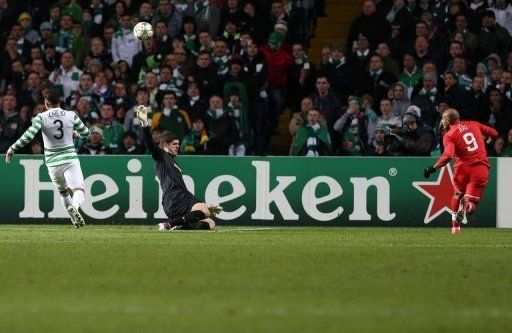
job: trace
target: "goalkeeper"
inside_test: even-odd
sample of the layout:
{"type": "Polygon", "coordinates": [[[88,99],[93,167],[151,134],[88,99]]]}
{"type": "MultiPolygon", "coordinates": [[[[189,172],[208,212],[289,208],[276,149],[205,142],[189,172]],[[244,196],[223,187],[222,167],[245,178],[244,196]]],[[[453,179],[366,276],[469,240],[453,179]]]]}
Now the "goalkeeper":
{"type": "Polygon", "coordinates": [[[222,211],[222,207],[215,205],[206,205],[202,203],[193,195],[188,191],[183,180],[181,170],[175,160],[180,146],[179,141],[173,134],[163,134],[160,139],[160,148],[154,142],[151,134],[147,116],[148,110],[144,105],[137,106],[137,116],[142,124],[146,144],[152,155],[154,162],[155,171],[159,179],[163,194],[162,199],[162,205],[167,216],[171,221],[158,224],[160,230],[195,229],[215,230],[215,222],[210,218],[215,216],[222,211]]]}

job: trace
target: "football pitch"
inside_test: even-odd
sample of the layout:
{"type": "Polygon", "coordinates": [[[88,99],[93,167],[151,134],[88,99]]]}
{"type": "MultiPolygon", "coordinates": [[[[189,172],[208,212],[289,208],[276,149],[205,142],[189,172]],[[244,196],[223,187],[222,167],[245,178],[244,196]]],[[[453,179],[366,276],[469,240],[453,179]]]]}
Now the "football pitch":
{"type": "Polygon", "coordinates": [[[447,228],[280,228],[220,227],[217,232],[159,232],[152,226],[87,226],[77,231],[70,226],[5,226],[0,226],[0,332],[461,332],[506,332],[512,328],[512,230],[494,229],[464,229],[462,235],[452,236],[447,228]]]}

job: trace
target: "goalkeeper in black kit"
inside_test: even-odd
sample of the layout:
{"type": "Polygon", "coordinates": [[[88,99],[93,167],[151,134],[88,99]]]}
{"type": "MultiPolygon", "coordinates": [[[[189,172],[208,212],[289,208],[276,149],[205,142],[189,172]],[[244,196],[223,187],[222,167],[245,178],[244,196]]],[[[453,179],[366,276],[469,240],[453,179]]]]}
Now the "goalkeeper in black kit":
{"type": "Polygon", "coordinates": [[[215,230],[215,222],[210,218],[215,216],[222,211],[222,207],[215,205],[207,205],[201,202],[191,193],[187,189],[183,180],[181,170],[175,160],[179,150],[180,144],[178,139],[172,134],[163,134],[160,140],[161,149],[153,141],[147,117],[147,107],[140,105],[137,108],[137,115],[143,127],[146,144],[152,155],[154,162],[155,171],[158,178],[163,192],[162,203],[165,213],[171,221],[158,224],[160,230],[194,230],[198,229],[211,230],[215,230]]]}

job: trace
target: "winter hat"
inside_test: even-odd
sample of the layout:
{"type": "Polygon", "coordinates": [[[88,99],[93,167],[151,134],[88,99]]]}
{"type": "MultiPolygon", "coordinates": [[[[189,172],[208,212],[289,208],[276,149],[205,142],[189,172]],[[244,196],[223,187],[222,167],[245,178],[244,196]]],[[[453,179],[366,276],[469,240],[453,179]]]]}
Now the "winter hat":
{"type": "Polygon", "coordinates": [[[412,105],[408,107],[405,113],[406,114],[417,116],[417,117],[421,117],[421,109],[418,107],[414,105],[412,105]]]}
{"type": "Polygon", "coordinates": [[[274,30],[277,31],[283,31],[285,33],[289,32],[288,31],[288,25],[286,21],[282,20],[277,20],[276,24],[274,26],[274,30]]]}
{"type": "Polygon", "coordinates": [[[25,19],[31,20],[32,19],[29,13],[25,12],[23,12],[23,13],[19,15],[17,22],[19,23],[21,21],[25,19]]]}
{"type": "Polygon", "coordinates": [[[93,133],[97,133],[101,135],[102,137],[103,135],[103,129],[101,127],[97,126],[94,126],[90,127],[90,129],[91,134],[93,133]]]}
{"type": "Polygon", "coordinates": [[[51,30],[49,31],[53,30],[52,28],[52,24],[49,22],[44,22],[42,23],[41,23],[40,27],[40,31],[47,30],[51,30]]]}
{"type": "Polygon", "coordinates": [[[476,65],[477,69],[479,67],[483,68],[485,74],[487,75],[488,73],[488,69],[486,64],[482,62],[480,62],[476,65]]]}

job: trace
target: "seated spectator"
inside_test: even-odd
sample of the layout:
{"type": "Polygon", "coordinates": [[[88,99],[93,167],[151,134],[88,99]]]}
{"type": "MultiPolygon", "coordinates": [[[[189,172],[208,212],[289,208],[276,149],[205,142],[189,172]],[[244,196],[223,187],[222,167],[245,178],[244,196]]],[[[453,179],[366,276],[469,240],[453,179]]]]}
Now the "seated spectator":
{"type": "Polygon", "coordinates": [[[189,73],[188,82],[193,82],[197,84],[200,91],[205,99],[210,97],[210,95],[220,93],[219,80],[217,73],[217,65],[213,64],[212,65],[210,53],[205,50],[199,52],[196,63],[196,65],[192,66],[189,73]]]}
{"type": "Polygon", "coordinates": [[[380,110],[382,115],[378,117],[376,122],[376,126],[382,127],[386,126],[391,128],[396,127],[401,127],[401,119],[394,115],[392,101],[387,98],[383,98],[380,102],[380,110]]]}
{"type": "Polygon", "coordinates": [[[371,55],[370,45],[367,36],[363,34],[359,34],[355,48],[352,53],[351,58],[351,63],[356,66],[358,71],[363,71],[367,70],[371,55]]]}
{"type": "Polygon", "coordinates": [[[376,124],[376,120],[371,120],[365,113],[360,111],[360,107],[356,98],[349,98],[349,105],[341,117],[335,122],[333,127],[335,131],[341,134],[343,146],[346,151],[342,151],[342,154],[362,154],[365,150],[371,137],[372,137],[376,124]]]}
{"type": "Polygon", "coordinates": [[[181,142],[180,149],[180,153],[186,155],[201,155],[208,154],[209,137],[208,133],[205,128],[204,120],[199,115],[197,118],[193,118],[192,123],[192,129],[184,137],[181,142]]]}
{"type": "Polygon", "coordinates": [[[93,79],[90,73],[82,73],[76,93],[75,93],[67,98],[66,103],[71,108],[75,107],[80,100],[84,99],[88,101],[90,105],[89,111],[98,113],[100,106],[103,102],[102,98],[94,92],[93,87],[93,79]]]}
{"type": "Polygon", "coordinates": [[[264,46],[262,50],[265,56],[269,71],[268,80],[269,110],[270,128],[273,133],[277,133],[277,129],[281,113],[285,106],[284,90],[287,82],[287,72],[293,61],[293,57],[282,46],[282,36],[276,32],[272,32],[268,39],[268,43],[264,46]]]}
{"type": "Polygon", "coordinates": [[[388,45],[391,52],[391,57],[396,61],[403,58],[403,52],[406,46],[406,39],[402,33],[400,25],[396,20],[391,23],[391,33],[384,42],[388,45]]]}
{"type": "Polygon", "coordinates": [[[391,98],[393,105],[393,114],[396,116],[401,118],[406,111],[409,106],[410,106],[411,102],[407,95],[407,88],[405,84],[401,82],[396,82],[392,87],[388,96],[391,98]]]}
{"type": "Polygon", "coordinates": [[[302,44],[294,44],[292,47],[293,64],[288,68],[287,77],[287,86],[286,90],[287,104],[292,110],[292,112],[298,112],[300,109],[300,101],[309,94],[309,92],[313,90],[315,74],[315,70],[314,65],[310,62],[302,44]]]}
{"type": "Polygon", "coordinates": [[[158,83],[158,97],[161,98],[166,91],[171,91],[176,94],[177,99],[183,97],[183,92],[181,89],[183,86],[183,81],[181,77],[177,77],[173,76],[171,68],[167,66],[160,68],[160,80],[158,83]]]}
{"type": "Polygon", "coordinates": [[[484,56],[492,53],[496,53],[500,56],[504,56],[507,49],[508,51],[512,43],[512,37],[506,29],[496,22],[496,18],[495,13],[491,10],[487,10],[483,12],[482,19],[482,28],[478,36],[478,42],[480,54],[484,56]]]}
{"type": "Polygon", "coordinates": [[[24,12],[19,15],[18,20],[19,25],[21,26],[24,37],[31,45],[33,45],[40,41],[40,37],[38,32],[32,28],[32,18],[29,13],[25,12],[24,12]]]}
{"type": "Polygon", "coordinates": [[[207,129],[210,134],[209,139],[209,146],[208,153],[214,155],[228,155],[230,147],[240,140],[238,129],[235,120],[223,106],[222,98],[214,94],[210,99],[210,106],[206,113],[206,118],[205,120],[207,129]]]}
{"type": "Polygon", "coordinates": [[[387,129],[382,126],[377,126],[374,131],[374,133],[370,143],[366,149],[365,155],[370,156],[387,156],[388,154],[386,147],[385,134],[387,129]]]}
{"type": "Polygon", "coordinates": [[[137,135],[133,132],[128,131],[124,133],[122,149],[121,147],[120,152],[120,154],[129,155],[140,155],[144,154],[144,149],[142,146],[138,146],[137,143],[137,135]]]}
{"type": "Polygon", "coordinates": [[[95,37],[91,39],[90,48],[91,48],[88,54],[91,59],[96,59],[100,61],[103,68],[109,67],[113,60],[112,57],[106,49],[103,40],[99,37],[95,37]]]}
{"type": "Polygon", "coordinates": [[[406,53],[403,58],[403,69],[402,73],[398,76],[398,80],[404,84],[407,88],[407,98],[411,98],[414,87],[419,83],[423,76],[422,70],[417,67],[414,57],[410,54],[406,53]]]}
{"type": "Polygon", "coordinates": [[[135,55],[142,50],[142,45],[141,41],[136,38],[133,34],[132,29],[132,19],[129,14],[124,14],[121,19],[121,24],[119,28],[114,35],[112,39],[112,47],[111,49],[113,61],[117,63],[121,60],[126,61],[131,68],[132,65],[132,61],[135,55]]]}
{"type": "Polygon", "coordinates": [[[164,131],[169,131],[175,135],[180,141],[189,130],[191,126],[190,120],[188,115],[185,111],[178,108],[176,96],[172,91],[168,91],[164,93],[162,104],[162,111],[154,114],[152,118],[152,123],[151,125],[153,129],[157,127],[164,131]]]}
{"type": "Polygon", "coordinates": [[[512,128],[512,113],[511,108],[507,106],[501,93],[498,88],[491,87],[489,90],[489,112],[488,110],[489,117],[486,122],[491,126],[497,130],[500,136],[506,136],[510,128],[512,128]]]}
{"type": "Polygon", "coordinates": [[[505,143],[504,142],[504,147],[499,156],[502,157],[512,157],[512,127],[508,132],[505,143]]]}
{"type": "Polygon", "coordinates": [[[324,117],[327,123],[327,127],[330,132],[331,137],[335,142],[334,124],[342,114],[342,104],[335,95],[330,88],[330,83],[327,77],[321,75],[316,78],[316,84],[315,82],[316,89],[314,93],[309,96],[313,103],[315,109],[320,111],[324,117]]]}
{"type": "Polygon", "coordinates": [[[351,64],[349,64],[342,44],[333,44],[331,50],[331,57],[325,69],[325,74],[328,75],[332,89],[340,101],[346,101],[348,97],[353,91],[353,78],[351,64]]]}
{"type": "Polygon", "coordinates": [[[383,60],[384,65],[383,69],[396,77],[398,77],[400,73],[398,62],[391,57],[391,51],[388,44],[383,42],[378,45],[376,52],[376,54],[380,55],[383,60]]]}
{"type": "Polygon", "coordinates": [[[171,39],[168,34],[167,24],[165,20],[160,20],[162,21],[158,21],[154,24],[155,30],[154,28],[154,32],[156,39],[156,48],[155,52],[164,56],[170,54],[172,50],[171,39]]]}
{"type": "Polygon", "coordinates": [[[294,141],[294,145],[292,151],[292,155],[297,156],[322,156],[331,155],[332,153],[331,141],[329,133],[326,127],[320,124],[320,119],[321,115],[319,111],[314,109],[312,109],[307,112],[307,120],[299,127],[294,141]]]}
{"type": "Polygon", "coordinates": [[[267,88],[269,71],[264,53],[258,47],[254,39],[249,39],[246,44],[243,57],[244,65],[244,70],[254,83],[254,93],[258,95],[254,97],[249,107],[250,122],[254,137],[253,142],[254,153],[257,155],[264,155],[266,150],[269,136],[268,115],[268,97],[267,88]]]}
{"type": "Polygon", "coordinates": [[[402,117],[403,128],[396,130],[393,132],[399,142],[404,155],[409,156],[430,156],[430,152],[437,146],[437,142],[434,131],[429,125],[422,123],[420,119],[414,115],[409,114],[405,114],[403,118],[402,117]]]}
{"type": "Polygon", "coordinates": [[[55,89],[59,91],[64,100],[76,93],[79,85],[79,81],[83,71],[77,68],[75,64],[73,52],[69,51],[64,51],[61,56],[61,64],[58,70],[56,68],[49,77],[49,80],[55,85],[55,89]]]}
{"type": "Polygon", "coordinates": [[[468,101],[469,103],[468,95],[467,91],[459,85],[458,78],[453,72],[446,72],[444,75],[445,84],[444,93],[446,101],[451,107],[457,110],[463,110],[469,107],[468,101]]]}
{"type": "Polygon", "coordinates": [[[411,105],[417,106],[421,111],[421,119],[427,124],[433,127],[438,117],[436,110],[436,107],[443,96],[442,92],[438,91],[437,86],[437,77],[434,73],[430,72],[424,75],[422,82],[423,82],[423,86],[416,95],[412,97],[411,101],[411,105]]]}
{"type": "Polygon", "coordinates": [[[38,155],[44,154],[43,153],[43,146],[42,142],[36,139],[35,139],[30,143],[31,154],[38,155]]]}
{"type": "Polygon", "coordinates": [[[111,149],[105,146],[103,142],[103,129],[99,126],[95,125],[90,128],[90,135],[87,142],[83,146],[83,147],[78,150],[78,154],[87,155],[101,155],[112,154],[111,149]]]}
{"type": "Polygon", "coordinates": [[[44,102],[41,92],[41,80],[39,76],[36,72],[32,72],[28,75],[26,88],[22,90],[18,99],[22,105],[27,105],[33,108],[37,104],[44,102]]]}
{"type": "Polygon", "coordinates": [[[413,55],[416,61],[416,65],[419,67],[423,67],[424,63],[428,61],[433,61],[438,67],[440,61],[434,53],[430,50],[430,46],[427,38],[423,37],[417,37],[414,46],[414,50],[413,55]]]}
{"type": "Polygon", "coordinates": [[[479,62],[476,66],[476,76],[482,79],[484,83],[483,89],[485,93],[491,84],[491,79],[489,76],[489,70],[487,69],[487,65],[482,62],[479,62]]]}
{"type": "Polygon", "coordinates": [[[451,32],[450,36],[452,40],[455,38],[456,34],[461,34],[464,39],[464,44],[463,42],[464,47],[468,50],[471,56],[474,56],[476,51],[478,47],[478,37],[475,33],[468,29],[469,25],[467,15],[463,13],[459,13],[456,17],[455,22],[455,29],[451,32]]]}
{"type": "Polygon", "coordinates": [[[15,95],[4,95],[1,102],[2,108],[0,111],[0,153],[6,153],[9,147],[23,134],[24,126],[25,125],[17,110],[17,101],[15,95]]]}
{"type": "Polygon", "coordinates": [[[472,80],[470,77],[467,72],[467,60],[464,58],[458,56],[454,58],[452,69],[453,73],[457,76],[458,83],[460,87],[467,91],[471,90],[472,80]]]}
{"type": "Polygon", "coordinates": [[[365,0],[362,5],[362,12],[354,21],[349,29],[348,40],[348,48],[351,48],[353,43],[361,33],[367,36],[371,46],[371,48],[375,49],[379,43],[384,41],[390,33],[390,24],[385,18],[379,15],[375,2],[372,0],[365,0]]]}
{"type": "Polygon", "coordinates": [[[179,108],[183,110],[188,114],[191,119],[193,118],[195,119],[199,117],[204,115],[205,111],[208,109],[208,105],[206,101],[202,97],[199,90],[197,83],[193,82],[188,84],[186,96],[180,100],[179,108]]]}
{"type": "Polygon", "coordinates": [[[198,33],[199,46],[199,51],[208,51],[209,54],[213,49],[215,45],[215,43],[212,39],[212,37],[208,30],[203,30],[198,33]]]}
{"type": "Polygon", "coordinates": [[[387,97],[389,90],[397,80],[392,74],[388,73],[383,70],[383,63],[382,58],[376,54],[371,57],[369,71],[367,71],[361,77],[360,89],[364,92],[369,93],[374,99],[375,103],[379,103],[382,98],[387,97]]]}
{"type": "Polygon", "coordinates": [[[158,0],[158,7],[156,12],[151,21],[152,25],[157,25],[159,21],[164,23],[166,27],[166,35],[171,39],[177,36],[180,30],[182,24],[183,18],[183,13],[175,7],[174,2],[167,0],[158,0]]]}
{"type": "MultiPolygon", "coordinates": [[[[292,140],[290,150],[290,155],[294,145],[295,137],[296,137],[299,127],[303,125],[303,124],[307,119],[307,115],[308,111],[314,109],[313,101],[308,96],[301,101],[301,111],[293,113],[289,125],[289,129],[292,140]]],[[[327,124],[322,114],[320,114],[319,118],[319,122],[322,127],[327,127],[327,124]]]]}
{"type": "Polygon", "coordinates": [[[145,105],[148,109],[148,118],[151,119],[153,115],[157,110],[153,110],[149,105],[149,93],[147,89],[139,89],[136,94],[136,101],[135,105],[126,112],[124,120],[124,126],[126,130],[136,133],[138,140],[138,144],[141,145],[144,143],[144,137],[142,127],[140,123],[139,119],[136,115],[136,110],[138,105],[145,105]]]}
{"type": "Polygon", "coordinates": [[[248,150],[249,145],[249,141],[251,138],[251,133],[250,128],[248,122],[248,101],[246,95],[245,98],[241,95],[241,93],[234,85],[229,94],[229,99],[226,108],[227,111],[234,119],[239,132],[239,141],[235,143],[231,146],[229,151],[229,155],[244,156],[248,150]]]}
{"type": "Polygon", "coordinates": [[[123,125],[118,122],[114,116],[114,108],[112,102],[106,102],[101,106],[100,113],[101,116],[99,124],[102,126],[103,134],[102,132],[104,146],[112,150],[112,152],[116,154],[120,153],[123,144],[123,140],[125,129],[123,125]]]}
{"type": "Polygon", "coordinates": [[[505,143],[505,139],[502,137],[500,136],[495,139],[493,144],[488,148],[488,156],[497,157],[501,157],[504,152],[505,143]]]}
{"type": "Polygon", "coordinates": [[[209,0],[197,0],[193,1],[190,1],[188,6],[184,13],[184,16],[193,16],[197,25],[198,31],[204,30],[208,30],[211,36],[215,36],[218,32],[220,21],[220,10],[209,0]]]}
{"type": "Polygon", "coordinates": [[[484,79],[478,76],[474,76],[472,86],[469,92],[469,102],[470,108],[467,110],[460,110],[459,112],[462,120],[475,120],[485,124],[488,120],[488,116],[487,97],[484,88],[484,79]]]}

